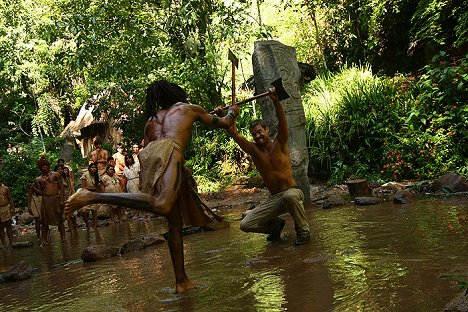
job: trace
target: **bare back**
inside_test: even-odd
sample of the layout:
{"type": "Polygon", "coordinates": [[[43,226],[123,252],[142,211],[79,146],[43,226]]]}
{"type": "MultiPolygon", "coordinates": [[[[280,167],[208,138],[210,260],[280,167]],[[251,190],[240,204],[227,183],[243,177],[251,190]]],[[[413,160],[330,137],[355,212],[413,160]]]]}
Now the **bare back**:
{"type": "Polygon", "coordinates": [[[150,142],[158,139],[165,138],[169,139],[178,144],[184,150],[189,141],[194,122],[199,121],[206,125],[218,128],[228,128],[232,123],[232,119],[228,117],[220,118],[210,114],[203,108],[201,106],[178,102],[170,107],[171,108],[161,110],[153,117],[148,120],[145,126],[144,137],[144,142],[145,146],[150,142]]]}

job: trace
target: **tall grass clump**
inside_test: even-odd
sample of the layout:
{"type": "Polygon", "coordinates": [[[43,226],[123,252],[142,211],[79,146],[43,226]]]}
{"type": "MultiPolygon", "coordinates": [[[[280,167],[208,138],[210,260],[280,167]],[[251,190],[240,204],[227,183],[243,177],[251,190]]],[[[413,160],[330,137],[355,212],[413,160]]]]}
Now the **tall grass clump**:
{"type": "Polygon", "coordinates": [[[397,92],[394,82],[387,78],[381,78],[374,76],[369,67],[357,67],[353,68],[344,68],[337,73],[321,76],[304,88],[304,104],[306,116],[306,128],[308,139],[311,175],[320,179],[328,179],[330,183],[340,183],[352,176],[375,178],[375,174],[380,171],[380,165],[385,141],[399,131],[402,126],[400,115],[406,108],[403,101],[396,96],[397,92]]]}

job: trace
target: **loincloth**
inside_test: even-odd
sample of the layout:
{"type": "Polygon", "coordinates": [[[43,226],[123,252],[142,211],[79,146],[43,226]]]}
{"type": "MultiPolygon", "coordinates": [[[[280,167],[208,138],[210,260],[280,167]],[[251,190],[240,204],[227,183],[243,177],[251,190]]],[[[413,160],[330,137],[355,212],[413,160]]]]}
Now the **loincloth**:
{"type": "Polygon", "coordinates": [[[10,205],[8,203],[8,205],[1,207],[0,208],[0,220],[1,222],[5,222],[11,220],[12,216],[10,205]]]}
{"type": "Polygon", "coordinates": [[[42,196],[34,195],[31,196],[30,209],[32,214],[34,218],[40,218],[40,214],[42,203],[42,196]]]}
{"type": "Polygon", "coordinates": [[[207,206],[203,203],[198,194],[192,185],[191,180],[190,182],[191,177],[184,177],[179,192],[175,205],[177,205],[180,207],[184,223],[187,227],[188,225],[200,227],[212,222],[219,222],[223,220],[223,218],[217,215],[207,206]]]}
{"type": "Polygon", "coordinates": [[[62,210],[60,203],[60,199],[58,196],[50,197],[42,196],[41,215],[41,219],[44,224],[51,225],[58,225],[63,223],[62,210]]]}
{"type": "MultiPolygon", "coordinates": [[[[142,192],[153,196],[156,183],[165,171],[169,162],[171,156],[174,150],[183,153],[182,148],[176,143],[168,139],[163,139],[150,142],[139,154],[140,164],[140,173],[142,184],[142,192]]],[[[174,207],[180,209],[183,219],[185,225],[198,226],[203,226],[211,222],[223,220],[218,216],[205,205],[198,196],[195,190],[191,185],[190,176],[181,178],[181,184],[177,198],[174,207]]]]}
{"type": "Polygon", "coordinates": [[[160,139],[149,143],[139,154],[140,162],[140,173],[142,181],[142,192],[150,195],[154,195],[155,184],[165,171],[174,150],[176,150],[180,153],[182,153],[182,148],[176,143],[168,139],[160,139]]]}

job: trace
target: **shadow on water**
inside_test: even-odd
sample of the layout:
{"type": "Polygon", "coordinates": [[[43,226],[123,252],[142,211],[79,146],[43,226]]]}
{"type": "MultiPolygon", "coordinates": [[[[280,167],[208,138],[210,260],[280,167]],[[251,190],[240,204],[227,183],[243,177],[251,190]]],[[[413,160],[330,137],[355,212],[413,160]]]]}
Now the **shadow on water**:
{"type": "Polygon", "coordinates": [[[275,244],[267,243],[264,235],[244,233],[239,230],[239,218],[241,210],[226,210],[224,216],[232,223],[229,229],[200,233],[184,237],[185,257],[189,277],[198,283],[198,289],[183,295],[174,294],[174,280],[170,257],[166,244],[153,246],[144,250],[93,263],[82,263],[79,253],[90,243],[100,243],[119,246],[125,241],[143,234],[161,230],[161,221],[153,219],[147,222],[132,221],[101,228],[98,236],[92,231],[81,230],[78,237],[70,238],[69,232],[65,243],[59,242],[55,231],[52,244],[44,248],[37,247],[14,250],[0,250],[0,270],[4,271],[22,259],[38,269],[30,280],[0,286],[0,311],[213,311],[365,311],[440,311],[459,291],[454,283],[439,277],[443,274],[452,275],[468,275],[467,228],[468,215],[466,199],[450,200],[422,200],[411,206],[396,206],[390,203],[367,207],[347,206],[326,210],[311,207],[307,209],[313,240],[309,246],[293,247],[294,226],[290,217],[286,217],[285,241],[275,244]]]}

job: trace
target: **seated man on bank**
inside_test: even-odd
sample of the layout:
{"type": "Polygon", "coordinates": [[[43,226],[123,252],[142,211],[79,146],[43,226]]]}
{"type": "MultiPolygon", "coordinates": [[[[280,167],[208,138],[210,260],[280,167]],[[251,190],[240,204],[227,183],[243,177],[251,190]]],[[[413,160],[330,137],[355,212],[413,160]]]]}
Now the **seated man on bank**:
{"type": "Polygon", "coordinates": [[[293,177],[290,152],[288,145],[288,127],[285,112],[273,87],[269,91],[269,96],[273,103],[278,121],[278,131],[275,137],[270,138],[268,126],[261,120],[257,120],[251,123],[249,130],[255,142],[251,142],[237,132],[235,122],[228,130],[229,134],[245,153],[251,156],[256,167],[263,179],[271,195],[265,202],[248,211],[241,222],[240,227],[242,231],[269,234],[266,240],[273,241],[281,240],[281,232],[285,225],[285,220],[278,216],[289,212],[295,223],[296,236],[295,245],[302,245],[310,242],[309,226],[305,214],[303,202],[304,196],[293,177]]]}

